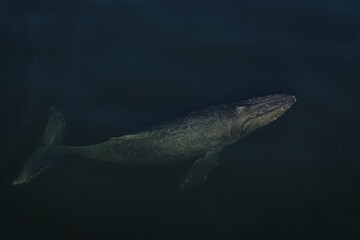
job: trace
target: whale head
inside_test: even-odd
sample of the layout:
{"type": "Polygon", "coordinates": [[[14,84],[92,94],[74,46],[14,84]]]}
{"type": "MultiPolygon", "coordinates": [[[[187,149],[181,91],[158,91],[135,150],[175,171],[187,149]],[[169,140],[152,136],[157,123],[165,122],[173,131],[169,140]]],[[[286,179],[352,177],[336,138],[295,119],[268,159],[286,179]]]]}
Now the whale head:
{"type": "Polygon", "coordinates": [[[266,125],[275,120],[285,113],[296,101],[296,97],[292,95],[282,94],[275,94],[262,97],[253,98],[236,103],[232,106],[233,112],[233,122],[231,130],[231,136],[236,139],[238,139],[245,136],[259,128],[266,125]]]}

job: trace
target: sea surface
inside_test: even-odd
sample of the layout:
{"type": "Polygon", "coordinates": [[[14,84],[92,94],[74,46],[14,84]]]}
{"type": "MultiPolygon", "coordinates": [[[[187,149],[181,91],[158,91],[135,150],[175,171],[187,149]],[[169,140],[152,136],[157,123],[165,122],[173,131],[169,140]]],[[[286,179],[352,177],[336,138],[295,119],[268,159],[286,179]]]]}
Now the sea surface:
{"type": "Polygon", "coordinates": [[[315,0],[309,1],[272,0],[219,1],[209,0],[178,1],[172,0],[58,0],[1,0],[0,8],[0,240],[41,239],[317,239],[360,239],[360,163],[359,144],[360,126],[360,1],[315,0]],[[212,170],[206,182],[189,191],[179,192],[176,187],[184,178],[195,159],[152,166],[121,165],[68,156],[60,156],[49,169],[27,184],[11,187],[25,161],[41,143],[51,107],[55,106],[63,112],[66,122],[64,145],[86,145],[99,143],[114,137],[136,132],[144,128],[205,107],[275,93],[294,94],[298,100],[284,116],[225,149],[216,168],[212,170]]]}

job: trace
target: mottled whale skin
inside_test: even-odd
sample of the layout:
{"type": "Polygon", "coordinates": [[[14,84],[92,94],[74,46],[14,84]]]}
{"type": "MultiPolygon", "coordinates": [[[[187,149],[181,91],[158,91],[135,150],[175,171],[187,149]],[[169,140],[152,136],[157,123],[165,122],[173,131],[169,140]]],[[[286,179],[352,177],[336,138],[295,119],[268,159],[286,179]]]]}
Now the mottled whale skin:
{"type": "Polygon", "coordinates": [[[86,146],[69,146],[59,145],[65,125],[61,112],[53,108],[44,137],[44,146],[40,147],[26,162],[19,176],[15,181],[14,185],[27,182],[46,169],[53,161],[51,156],[63,153],[77,155],[96,160],[126,164],[157,164],[165,162],[197,157],[186,178],[178,187],[181,191],[191,188],[206,178],[211,169],[216,166],[221,150],[225,147],[237,141],[257,129],[275,120],[289,109],[296,100],[295,96],[283,94],[274,94],[269,96],[254,98],[235,103],[216,105],[187,115],[169,122],[152,127],[138,133],[112,138],[108,141],[98,144],[86,146]]]}

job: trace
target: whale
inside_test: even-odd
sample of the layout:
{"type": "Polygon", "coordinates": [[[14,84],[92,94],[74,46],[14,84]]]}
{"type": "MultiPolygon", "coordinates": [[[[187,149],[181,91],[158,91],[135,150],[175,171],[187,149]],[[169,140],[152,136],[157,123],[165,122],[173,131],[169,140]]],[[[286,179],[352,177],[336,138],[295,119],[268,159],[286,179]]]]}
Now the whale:
{"type": "Polygon", "coordinates": [[[149,165],[194,158],[195,160],[184,180],[177,186],[180,191],[188,190],[208,178],[210,171],[217,166],[222,150],[226,147],[236,142],[256,130],[276,120],[288,110],[296,101],[296,97],[288,94],[274,94],[226,104],[218,104],[174,119],[145,129],[136,133],[112,138],[105,142],[86,146],[68,146],[62,144],[65,125],[64,117],[61,111],[53,107],[46,127],[43,139],[43,145],[36,149],[34,153],[26,160],[13,185],[23,184],[30,181],[51,166],[53,162],[63,154],[69,154],[99,161],[127,164],[149,165]]]}

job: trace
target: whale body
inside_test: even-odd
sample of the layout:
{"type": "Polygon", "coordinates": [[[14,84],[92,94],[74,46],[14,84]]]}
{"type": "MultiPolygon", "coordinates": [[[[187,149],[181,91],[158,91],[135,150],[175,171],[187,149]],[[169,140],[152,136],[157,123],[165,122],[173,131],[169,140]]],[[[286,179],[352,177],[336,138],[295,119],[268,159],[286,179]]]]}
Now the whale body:
{"type": "Polygon", "coordinates": [[[184,180],[178,187],[181,191],[191,188],[206,178],[211,170],[216,166],[221,152],[223,148],[237,141],[257,129],[270,123],[286,112],[296,101],[295,96],[284,94],[274,94],[233,103],[216,105],[202,110],[190,113],[182,117],[149,128],[137,133],[112,138],[108,141],[98,144],[86,146],[69,146],[61,145],[63,132],[65,127],[64,119],[61,112],[53,107],[44,136],[44,145],[38,148],[26,162],[13,185],[21,184],[29,181],[49,167],[53,161],[53,155],[66,154],[72,154],[95,160],[125,164],[157,164],[165,162],[198,157],[184,180]]]}

